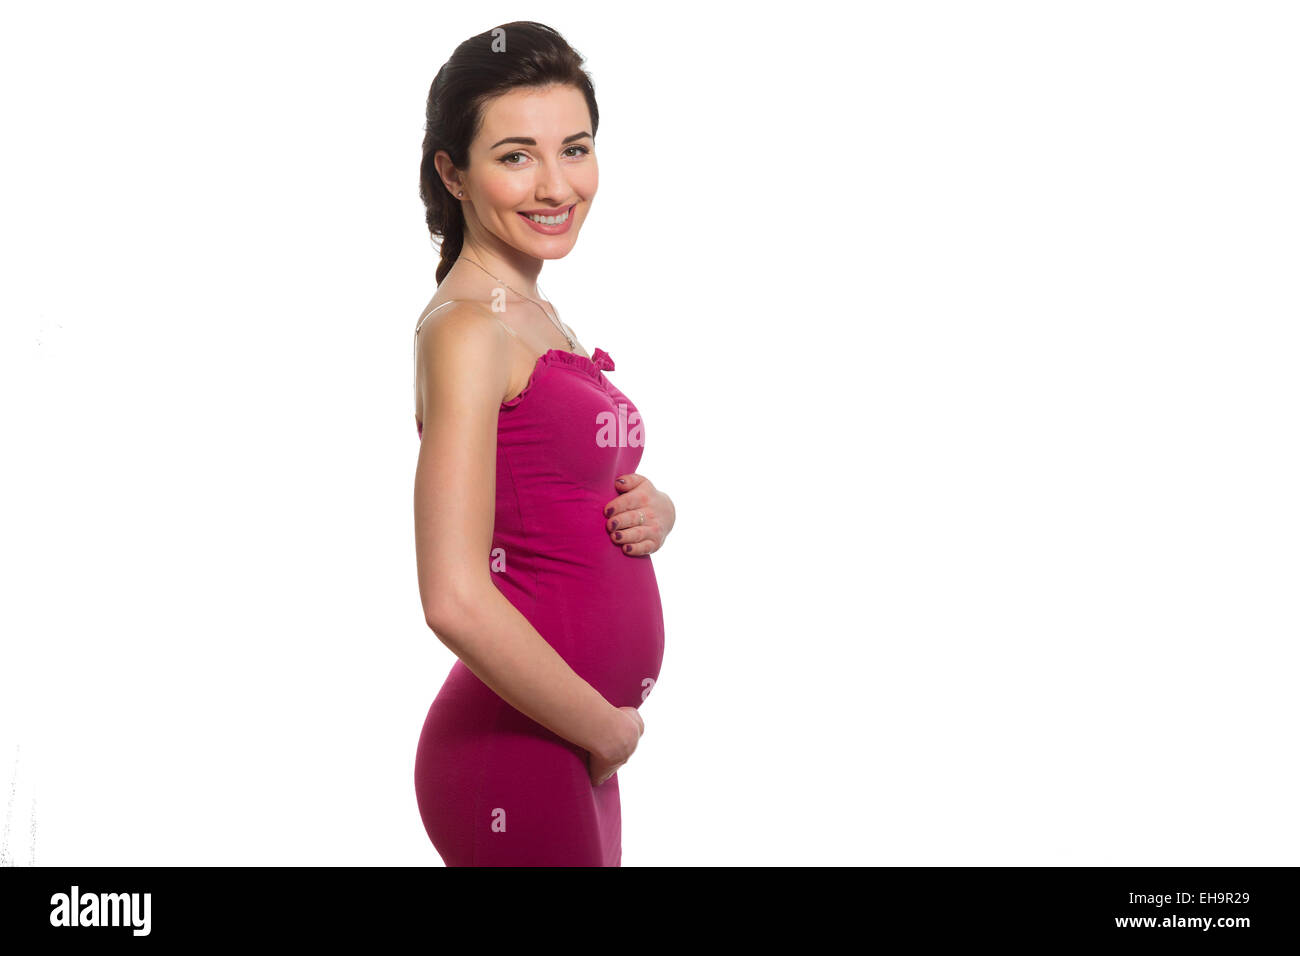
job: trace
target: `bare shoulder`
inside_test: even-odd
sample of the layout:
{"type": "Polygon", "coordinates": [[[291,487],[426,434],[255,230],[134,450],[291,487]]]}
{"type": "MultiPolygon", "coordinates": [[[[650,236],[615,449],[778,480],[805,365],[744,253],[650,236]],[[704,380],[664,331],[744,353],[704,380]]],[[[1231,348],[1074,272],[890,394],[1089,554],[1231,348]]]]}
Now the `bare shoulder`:
{"type": "Polygon", "coordinates": [[[491,321],[492,313],[488,304],[469,300],[452,300],[425,310],[416,326],[417,369],[433,367],[443,361],[473,360],[476,352],[497,353],[500,340],[498,323],[491,321]]]}
{"type": "Polygon", "coordinates": [[[459,396],[460,400],[478,402],[481,396],[494,407],[509,384],[510,367],[508,361],[503,361],[505,333],[493,318],[487,303],[455,299],[434,310],[426,309],[418,323],[415,337],[417,421],[423,422],[426,402],[432,395],[459,396]]]}
{"type": "Polygon", "coordinates": [[[471,300],[455,299],[436,304],[427,305],[422,311],[415,327],[415,335],[420,338],[424,329],[437,325],[448,325],[459,326],[472,323],[492,314],[488,304],[471,300]]]}

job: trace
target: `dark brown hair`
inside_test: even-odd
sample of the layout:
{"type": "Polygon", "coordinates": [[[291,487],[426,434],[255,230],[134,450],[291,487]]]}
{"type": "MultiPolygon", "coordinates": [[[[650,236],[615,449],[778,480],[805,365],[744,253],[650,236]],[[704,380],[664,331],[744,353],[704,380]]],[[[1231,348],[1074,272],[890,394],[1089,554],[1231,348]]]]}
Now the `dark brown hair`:
{"type": "Polygon", "coordinates": [[[590,112],[592,137],[598,130],[598,110],[591,78],[582,67],[584,60],[553,28],[532,21],[516,21],[484,32],[462,42],[437,73],[429,91],[420,175],[420,195],[426,209],[426,221],[432,237],[440,237],[441,260],[436,272],[436,283],[441,283],[463,249],[465,224],[461,201],[449,193],[433,162],[436,151],[445,150],[458,171],[468,168],[470,143],[480,130],[484,106],[492,98],[517,88],[540,88],[556,84],[571,85],[583,93],[590,112]]]}

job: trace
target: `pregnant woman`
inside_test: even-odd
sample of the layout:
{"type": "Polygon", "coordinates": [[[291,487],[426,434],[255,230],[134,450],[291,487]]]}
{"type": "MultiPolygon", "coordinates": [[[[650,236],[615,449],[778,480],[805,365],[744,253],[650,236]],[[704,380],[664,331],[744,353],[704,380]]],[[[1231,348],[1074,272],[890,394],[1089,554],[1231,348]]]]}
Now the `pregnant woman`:
{"type": "Polygon", "coordinates": [[[414,506],[419,592],[429,627],[458,656],[427,713],[415,752],[415,791],[426,833],[447,865],[620,866],[621,818],[617,769],[631,757],[645,728],[637,709],[659,676],[665,638],[659,594],[649,554],[659,548],[676,519],[672,501],[636,470],[644,448],[645,429],[637,407],[608,377],[615,363],[601,347],[588,354],[536,286],[543,260],[560,258],[572,251],[597,189],[597,104],[581,58],[556,32],[540,24],[520,21],[465,40],[436,76],[429,95],[420,185],[431,234],[442,237],[438,287],[415,329],[415,411],[420,444],[414,506]]]}

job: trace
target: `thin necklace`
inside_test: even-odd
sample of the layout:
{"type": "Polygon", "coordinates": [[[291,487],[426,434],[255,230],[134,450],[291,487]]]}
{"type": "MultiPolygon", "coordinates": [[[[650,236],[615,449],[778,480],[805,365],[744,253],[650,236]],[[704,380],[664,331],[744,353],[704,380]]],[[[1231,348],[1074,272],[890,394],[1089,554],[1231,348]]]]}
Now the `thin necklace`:
{"type": "Polygon", "coordinates": [[[576,342],[563,325],[558,320],[554,314],[548,313],[541,303],[512,288],[475,261],[462,254],[461,258],[471,262],[503,286],[538,306],[551,320],[564,337],[567,343],[569,352],[576,352],[576,342]]]}

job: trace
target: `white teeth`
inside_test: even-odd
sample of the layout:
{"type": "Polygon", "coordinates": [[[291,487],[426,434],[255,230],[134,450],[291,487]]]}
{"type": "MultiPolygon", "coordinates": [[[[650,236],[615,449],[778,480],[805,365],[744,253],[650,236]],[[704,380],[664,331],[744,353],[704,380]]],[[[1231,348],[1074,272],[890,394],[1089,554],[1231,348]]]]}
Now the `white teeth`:
{"type": "Polygon", "coordinates": [[[531,220],[540,224],[550,224],[552,225],[564,223],[567,219],[571,210],[567,210],[559,216],[552,216],[530,215],[528,216],[531,220]]]}

